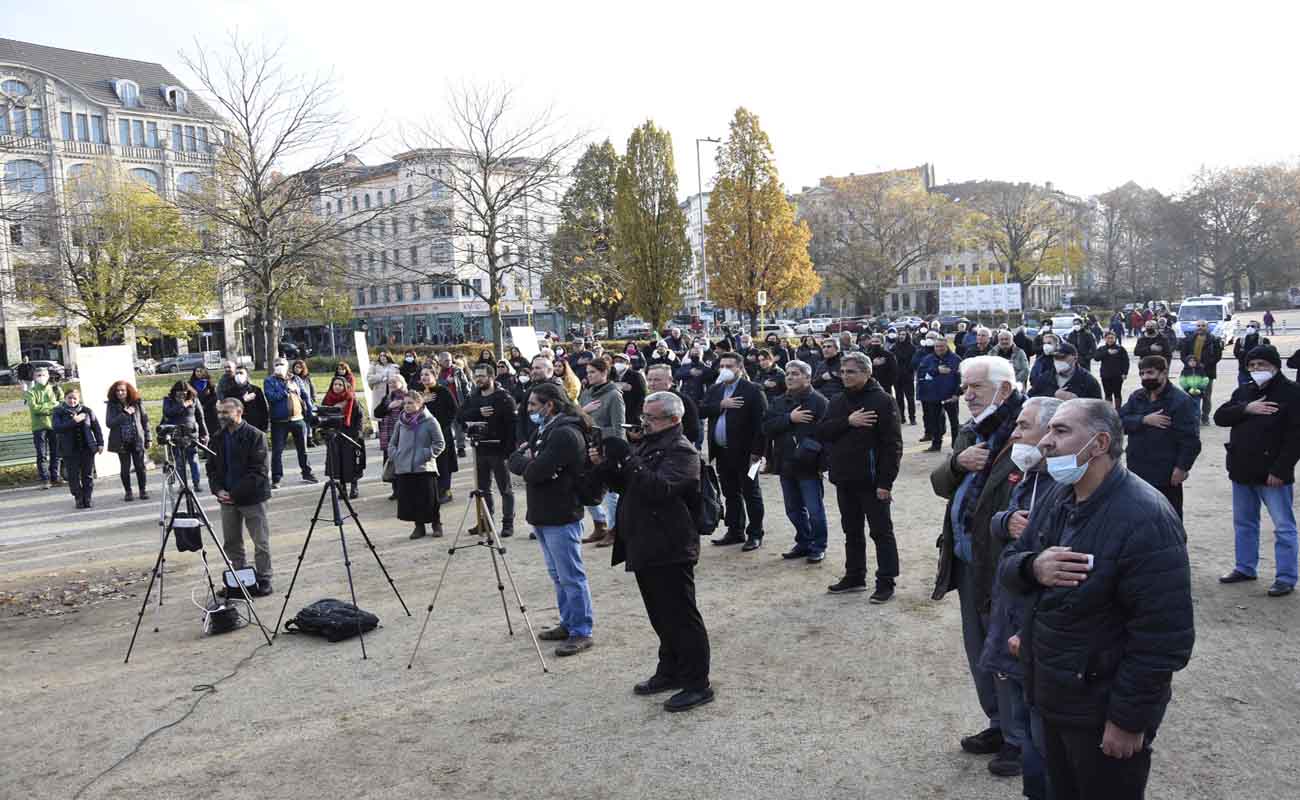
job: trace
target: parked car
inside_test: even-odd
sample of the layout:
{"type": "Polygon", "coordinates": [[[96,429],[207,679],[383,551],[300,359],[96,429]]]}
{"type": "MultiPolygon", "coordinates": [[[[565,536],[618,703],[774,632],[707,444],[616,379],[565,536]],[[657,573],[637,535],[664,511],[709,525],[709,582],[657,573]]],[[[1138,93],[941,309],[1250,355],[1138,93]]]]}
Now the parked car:
{"type": "Polygon", "coordinates": [[[1176,330],[1180,336],[1185,336],[1194,331],[1198,321],[1206,321],[1212,334],[1227,344],[1232,344],[1237,336],[1237,321],[1233,318],[1234,304],[1232,297],[1205,294],[1185,298],[1179,307],[1177,317],[1176,330]]]}
{"type": "Polygon", "coordinates": [[[785,339],[795,339],[797,335],[791,326],[783,322],[775,322],[773,323],[767,323],[758,327],[757,337],[756,338],[760,340],[765,339],[768,334],[775,333],[779,336],[785,339]]]}
{"type": "Polygon", "coordinates": [[[809,318],[798,321],[793,327],[797,334],[817,334],[824,333],[829,325],[834,321],[834,317],[817,317],[813,318],[809,318]]]}
{"type": "Polygon", "coordinates": [[[29,361],[34,369],[39,368],[46,368],[52,381],[59,382],[66,379],[67,372],[64,366],[56,361],[40,359],[33,359],[29,361]]]}
{"type": "Polygon", "coordinates": [[[967,318],[962,315],[952,314],[944,314],[935,318],[940,322],[940,331],[946,334],[955,332],[959,322],[965,321],[970,322],[967,318]]]}
{"type": "Polygon", "coordinates": [[[870,316],[860,316],[839,319],[827,326],[824,333],[835,333],[846,332],[859,333],[866,329],[868,325],[872,322],[874,318],[870,316]]]}
{"type": "Polygon", "coordinates": [[[0,368],[0,385],[15,385],[17,381],[16,377],[11,369],[5,368],[0,368]]]}
{"type": "Polygon", "coordinates": [[[1076,321],[1082,322],[1082,317],[1076,314],[1069,314],[1067,315],[1059,315],[1051,317],[1051,324],[1052,332],[1062,337],[1071,332],[1076,321]]]}
{"type": "Polygon", "coordinates": [[[914,316],[901,316],[893,321],[894,327],[899,328],[905,327],[912,330],[919,328],[924,322],[920,317],[914,316]]]}
{"type": "Polygon", "coordinates": [[[203,353],[190,353],[162,359],[157,365],[156,370],[157,374],[165,374],[183,372],[190,372],[195,368],[204,366],[205,359],[203,353]]]}

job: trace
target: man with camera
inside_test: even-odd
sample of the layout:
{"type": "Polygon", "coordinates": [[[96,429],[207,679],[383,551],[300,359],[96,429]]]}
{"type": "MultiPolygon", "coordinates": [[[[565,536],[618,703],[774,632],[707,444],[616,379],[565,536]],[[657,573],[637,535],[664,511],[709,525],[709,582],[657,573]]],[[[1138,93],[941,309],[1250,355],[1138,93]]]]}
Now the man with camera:
{"type": "Polygon", "coordinates": [[[497,385],[493,365],[481,362],[473,367],[476,391],[471,392],[460,409],[460,419],[476,449],[475,465],[477,487],[484,497],[489,513],[495,514],[491,483],[494,478],[502,498],[502,522],[499,534],[503,539],[513,535],[515,498],[506,459],[516,446],[516,405],[508,392],[497,385]]]}
{"type": "Polygon", "coordinates": [[[646,398],[640,425],[631,448],[621,440],[605,440],[603,449],[592,449],[589,454],[609,489],[621,492],[618,516],[619,535],[614,543],[613,564],[623,563],[636,577],[650,622],[660,641],[658,666],[652,676],[632,687],[637,696],[679,690],[663,704],[669,712],[685,711],[711,702],[715,696],[709,684],[710,651],[707,631],[696,603],[694,569],[700,551],[693,511],[699,499],[700,454],[683,435],[681,425],[685,408],[681,398],[669,392],[656,392],[646,398]]]}
{"type": "Polygon", "coordinates": [[[274,362],[273,373],[264,380],[264,396],[269,406],[272,438],[271,489],[277,489],[283,476],[282,457],[287,438],[292,437],[297,454],[303,482],[310,483],[318,482],[311,469],[306,452],[306,441],[307,431],[305,419],[311,410],[298,377],[289,375],[287,359],[279,358],[274,362]]]}
{"type": "Polygon", "coordinates": [[[272,594],[272,572],[266,502],[272,493],[267,474],[267,450],[265,438],[262,432],[243,421],[243,404],[238,398],[229,397],[218,403],[219,432],[214,431],[210,439],[212,453],[207,462],[209,486],[221,505],[224,547],[233,569],[239,570],[245,567],[245,552],[241,527],[246,526],[254,545],[256,585],[248,591],[254,598],[272,594]]]}

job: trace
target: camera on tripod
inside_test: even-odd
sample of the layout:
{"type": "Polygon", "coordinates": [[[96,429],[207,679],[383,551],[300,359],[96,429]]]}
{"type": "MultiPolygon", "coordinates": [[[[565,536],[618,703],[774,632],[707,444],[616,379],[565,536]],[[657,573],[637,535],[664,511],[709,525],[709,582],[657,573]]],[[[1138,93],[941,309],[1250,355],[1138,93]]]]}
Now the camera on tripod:
{"type": "Polygon", "coordinates": [[[316,409],[315,428],[327,435],[333,434],[343,429],[344,425],[344,411],[341,406],[325,405],[321,404],[316,409]]]}
{"type": "Polygon", "coordinates": [[[496,440],[486,439],[488,422],[486,421],[470,421],[465,423],[466,434],[474,447],[484,443],[491,444],[495,444],[500,443],[496,440]]]}
{"type": "Polygon", "coordinates": [[[187,448],[195,444],[195,437],[193,432],[187,428],[173,424],[159,424],[156,429],[156,436],[159,444],[165,447],[171,446],[183,448],[187,448]]]}

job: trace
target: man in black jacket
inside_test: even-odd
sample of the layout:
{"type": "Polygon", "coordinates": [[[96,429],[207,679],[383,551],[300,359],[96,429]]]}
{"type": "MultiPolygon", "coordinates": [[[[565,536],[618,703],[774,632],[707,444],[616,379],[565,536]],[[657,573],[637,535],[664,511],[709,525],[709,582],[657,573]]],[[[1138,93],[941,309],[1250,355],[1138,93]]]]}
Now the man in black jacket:
{"type": "Polygon", "coordinates": [[[1086,372],[1090,372],[1092,358],[1097,345],[1093,333],[1088,330],[1081,321],[1076,319],[1072,326],[1071,332],[1066,335],[1065,340],[1077,350],[1079,366],[1086,372]]]}
{"type": "Polygon", "coordinates": [[[1208,381],[1200,393],[1200,417],[1203,424],[1209,424],[1212,405],[1212,393],[1214,382],[1217,376],[1217,366],[1222,356],[1222,344],[1209,328],[1208,321],[1198,319],[1194,332],[1187,335],[1181,343],[1179,350],[1185,369],[1201,368],[1208,381]]]}
{"type": "Polygon", "coordinates": [[[1183,515],[1183,485],[1201,449],[1196,401],[1168,380],[1168,365],[1161,356],[1149,356],[1139,361],[1139,376],[1143,386],[1131,395],[1120,411],[1125,433],[1129,436],[1127,464],[1129,470],[1148,482],[1165,496],[1181,519],[1183,515]]]}
{"type": "Polygon", "coordinates": [[[647,393],[647,383],[644,375],[633,367],[630,357],[624,353],[615,353],[612,357],[612,373],[609,379],[622,394],[624,405],[626,422],[634,424],[640,418],[647,393]]]}
{"type": "Polygon", "coordinates": [[[819,563],[824,560],[828,541],[827,519],[825,514],[823,472],[826,466],[822,443],[816,439],[816,427],[826,414],[828,403],[825,397],[811,387],[812,368],[804,362],[795,360],[786,364],[786,393],[769,404],[763,430],[772,442],[772,465],[780,478],[786,515],[796,530],[793,548],[781,555],[786,560],[805,558],[808,563],[819,563]]]}
{"type": "Polygon", "coordinates": [[[813,380],[813,387],[829,400],[833,399],[845,390],[839,375],[842,352],[839,344],[834,337],[827,337],[821,344],[822,358],[816,368],[813,380]]]}
{"type": "Polygon", "coordinates": [[[1087,800],[1126,800],[1143,797],[1150,767],[1151,746],[1171,696],[1171,674],[1187,665],[1195,639],[1188,559],[1182,523],[1157,491],[1118,463],[1124,446],[1121,422],[1111,403],[1080,399],[1062,403],[1039,445],[1059,486],[1036,503],[1023,535],[1003,552],[998,573],[1004,587],[1027,598],[1033,610],[1021,635],[1027,697],[1043,716],[1045,754],[1054,797],[1087,800]]]}
{"type": "Polygon", "coordinates": [[[591,429],[590,419],[568,397],[562,388],[546,381],[531,388],[528,400],[528,412],[536,428],[536,434],[521,444],[510,456],[509,467],[512,473],[522,476],[526,486],[527,520],[533,527],[556,592],[560,624],[539,634],[539,639],[562,642],[556,648],[557,657],[573,656],[592,647],[593,614],[590,591],[581,552],[582,519],[585,511],[577,490],[577,474],[586,457],[586,435],[591,429]]]}
{"type": "Polygon", "coordinates": [[[866,551],[864,521],[868,524],[877,554],[876,588],[869,600],[873,603],[885,603],[892,597],[899,570],[899,560],[890,511],[892,488],[900,467],[902,451],[901,431],[896,404],[871,377],[871,361],[864,353],[845,354],[840,372],[846,391],[830,401],[825,417],[817,426],[816,438],[829,447],[830,480],[835,485],[842,526],[846,537],[846,574],[840,581],[827,588],[834,594],[866,591],[866,551]]]}
{"type": "Polygon", "coordinates": [[[718,358],[719,380],[708,391],[700,409],[701,416],[708,420],[709,458],[715,460],[725,504],[726,533],[713,541],[714,546],[744,543],[743,551],[755,550],[762,545],[764,510],[761,489],[756,477],[750,478],[750,466],[762,460],[765,442],[762,427],[767,405],[766,398],[760,387],[746,379],[741,356],[735,353],[726,353],[718,358]]]}
{"type": "Polygon", "coordinates": [[[1172,364],[1173,351],[1165,337],[1160,334],[1156,321],[1152,319],[1145,322],[1140,336],[1136,339],[1134,347],[1134,357],[1140,359],[1150,355],[1157,355],[1165,358],[1168,362],[1172,364]]]}
{"type": "Polygon", "coordinates": [[[243,414],[242,418],[244,422],[263,432],[268,432],[270,428],[269,408],[262,389],[254,383],[250,382],[247,367],[241,365],[236,368],[232,382],[234,388],[227,396],[240,400],[243,407],[243,414]]]}
{"type": "MultiPolygon", "coordinates": [[[[483,495],[490,514],[495,513],[491,484],[494,478],[502,500],[502,516],[499,536],[505,538],[513,535],[515,500],[512,484],[506,461],[510,453],[515,449],[516,423],[516,406],[510,394],[496,384],[494,365],[480,362],[474,365],[473,372],[477,389],[470,392],[459,412],[460,421],[471,435],[471,441],[482,440],[475,448],[475,468],[477,489],[483,495]]],[[[476,525],[470,533],[478,534],[476,525]]]]}
{"type": "Polygon", "coordinates": [[[883,336],[879,333],[872,333],[869,338],[865,352],[871,360],[872,366],[872,377],[881,387],[884,392],[892,397],[898,374],[898,363],[896,357],[883,346],[883,336]]]}
{"type": "Polygon", "coordinates": [[[606,440],[604,453],[592,449],[591,460],[598,465],[609,488],[620,494],[612,564],[626,562],[626,569],[634,573],[653,629],[660,640],[658,665],[652,677],[632,687],[636,695],[651,695],[676,689],[680,690],[663,704],[669,712],[685,711],[713,701],[715,695],[709,685],[710,650],[707,631],[696,603],[694,569],[699,553],[699,540],[692,510],[698,502],[700,463],[698,450],[682,435],[681,421],[685,410],[680,397],[668,392],[655,392],[645,399],[641,437],[629,447],[620,440],[606,440]]]}
{"type": "Polygon", "coordinates": [[[266,438],[263,432],[243,421],[243,402],[236,397],[228,397],[217,404],[221,431],[211,434],[210,445],[213,452],[206,463],[210,489],[220,502],[224,549],[233,569],[243,569],[246,563],[242,529],[246,526],[254,547],[256,584],[248,593],[258,598],[272,593],[272,570],[266,502],[272,494],[268,472],[266,438]]]}
{"type": "Polygon", "coordinates": [[[905,331],[901,333],[891,327],[886,334],[886,348],[894,356],[897,368],[894,391],[900,418],[900,425],[905,415],[909,424],[915,426],[915,375],[913,364],[916,348],[909,334],[905,331]]]}
{"type": "Polygon", "coordinates": [[[1028,396],[1048,396],[1063,400],[1079,398],[1101,399],[1101,388],[1096,378],[1086,371],[1078,367],[1077,354],[1072,345],[1062,342],[1051,356],[1053,369],[1045,371],[1031,378],[1031,389],[1028,396]]]}
{"type": "MultiPolygon", "coordinates": [[[[673,369],[670,365],[662,364],[647,368],[646,380],[648,391],[652,393],[659,392],[670,392],[682,399],[684,410],[681,424],[683,435],[698,449],[704,444],[697,403],[677,390],[673,389],[673,369]]],[[[639,417],[629,417],[630,424],[636,424],[641,421],[639,417]]]]}
{"type": "Polygon", "coordinates": [[[92,409],[80,402],[80,395],[78,389],[70,389],[64,396],[62,403],[55,407],[52,416],[53,433],[58,436],[58,451],[62,457],[68,485],[78,510],[92,508],[94,484],[93,472],[95,456],[104,451],[105,444],[101,427],[92,409]]]}
{"type": "Polygon", "coordinates": [[[1123,383],[1130,369],[1129,357],[1127,352],[1119,342],[1117,334],[1112,330],[1105,333],[1103,345],[1097,350],[1096,355],[1100,363],[1100,380],[1103,391],[1103,399],[1113,402],[1118,411],[1121,407],[1123,383]]]}
{"type": "Polygon", "coordinates": [[[1277,575],[1267,594],[1276,598],[1290,594],[1297,583],[1297,531],[1293,501],[1295,466],[1300,457],[1300,387],[1282,374],[1280,356],[1272,345],[1262,345],[1249,352],[1246,361],[1250,382],[1237,388],[1229,401],[1214,413],[1216,425],[1232,428],[1228,445],[1227,467],[1233,490],[1236,566],[1219,580],[1224,584],[1255,580],[1258,563],[1260,504],[1267,508],[1275,526],[1275,558],[1277,575]]]}

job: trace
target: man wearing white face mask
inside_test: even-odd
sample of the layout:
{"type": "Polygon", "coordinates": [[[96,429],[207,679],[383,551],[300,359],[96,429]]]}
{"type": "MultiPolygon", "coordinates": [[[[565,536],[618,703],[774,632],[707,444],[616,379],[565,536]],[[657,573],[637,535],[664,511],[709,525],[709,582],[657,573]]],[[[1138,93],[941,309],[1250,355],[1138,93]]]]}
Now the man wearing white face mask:
{"type": "Polygon", "coordinates": [[[708,421],[709,460],[717,460],[717,469],[725,504],[726,533],[721,537],[712,540],[712,544],[721,546],[744,543],[743,551],[752,551],[761,546],[763,537],[764,505],[758,480],[749,478],[750,466],[763,458],[766,441],[762,428],[767,406],[766,397],[759,386],[747,380],[741,356],[735,353],[725,353],[718,358],[718,380],[708,391],[700,408],[700,416],[708,421]]]}
{"type": "MultiPolygon", "coordinates": [[[[995,580],[992,587],[992,603],[980,666],[994,675],[997,691],[999,717],[1005,741],[1004,751],[989,763],[991,773],[1007,777],[1023,773],[1024,796],[1029,798],[1047,797],[1045,771],[1041,753],[1042,719],[1025,703],[1024,670],[1019,658],[1019,635],[1029,608],[1021,596],[1013,595],[995,580]]],[[[1019,538],[1026,529],[1029,515],[1038,499],[1049,493],[1055,484],[1046,469],[1038,444],[1047,431],[1050,420],[1062,402],[1054,398],[1030,398],[1023,405],[1010,440],[1010,458],[1016,467],[1007,478],[1012,487],[1006,509],[995,513],[989,523],[989,544],[977,558],[991,560],[991,570],[996,574],[997,560],[1007,544],[1019,538]]]]}
{"type": "Polygon", "coordinates": [[[984,553],[990,547],[989,524],[993,514],[1006,508],[1012,487],[1008,479],[1015,467],[1008,444],[1025,398],[1016,387],[1011,363],[997,356],[978,356],[961,363],[962,396],[972,417],[956,436],[952,455],[932,471],[931,481],[935,494],[948,500],[939,547],[938,569],[932,599],[939,600],[955,588],[959,596],[964,650],[980,704],[989,722],[983,731],[961,739],[962,750],[974,754],[999,754],[999,761],[1018,761],[1019,754],[1007,750],[1019,745],[1008,741],[1002,731],[994,675],[979,667],[979,659],[985,642],[996,560],[984,553]]]}
{"type": "Polygon", "coordinates": [[[1281,357],[1272,345],[1261,345],[1249,352],[1246,362],[1251,382],[1237,388],[1229,401],[1214,412],[1215,425],[1231,428],[1226,469],[1232,482],[1236,561],[1234,569],[1220,578],[1220,582],[1228,584],[1255,580],[1259,557],[1260,504],[1267,508],[1275,528],[1276,579],[1268,591],[1268,596],[1279,597],[1293,593],[1297,580],[1297,531],[1293,501],[1295,466],[1300,457],[1300,387],[1281,373],[1281,357]]]}
{"type": "Polygon", "coordinates": [[[1172,674],[1188,664],[1195,638],[1189,566],[1182,524],[1162,495],[1122,465],[1123,427],[1113,405],[1102,400],[1076,399],[1060,405],[1038,445],[1058,486],[1045,497],[1038,497],[1022,534],[1001,556],[998,575],[1003,587],[1032,603],[1034,612],[1021,633],[1026,686],[1043,721],[1043,746],[1049,781],[1057,797],[1087,800],[1118,800],[1143,797],[1150,769],[1151,746],[1170,700],[1172,674]]]}
{"type": "Polygon", "coordinates": [[[287,360],[280,358],[274,362],[273,373],[264,380],[264,395],[270,411],[272,442],[272,489],[278,489],[283,475],[282,455],[287,439],[292,438],[296,450],[303,481],[309,483],[318,483],[311,469],[306,452],[306,428],[304,417],[306,408],[300,386],[296,378],[289,376],[287,360]]]}
{"type": "Polygon", "coordinates": [[[1080,398],[1092,398],[1101,399],[1102,395],[1100,384],[1095,377],[1078,366],[1078,356],[1073,346],[1068,343],[1061,343],[1051,355],[1053,369],[1050,373],[1045,371],[1031,378],[1031,388],[1029,393],[1031,397],[1045,396],[1065,400],[1080,398]]]}

